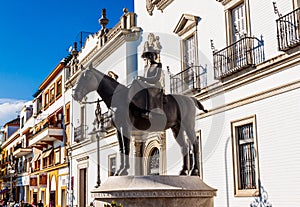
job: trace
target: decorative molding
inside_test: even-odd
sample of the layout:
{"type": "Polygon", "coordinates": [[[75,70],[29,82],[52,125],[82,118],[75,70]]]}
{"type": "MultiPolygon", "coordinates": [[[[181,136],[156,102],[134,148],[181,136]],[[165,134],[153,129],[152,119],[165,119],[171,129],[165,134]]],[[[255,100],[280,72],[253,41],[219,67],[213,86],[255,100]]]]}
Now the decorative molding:
{"type": "Polygon", "coordinates": [[[230,103],[227,103],[218,107],[209,110],[209,112],[205,114],[203,113],[199,114],[198,113],[196,117],[197,121],[198,119],[210,116],[239,107],[258,101],[277,95],[287,92],[297,89],[300,89],[300,80],[294,82],[283,85],[269,90],[263,91],[260,93],[254,94],[241,99],[239,99],[230,103]]]}
{"type": "Polygon", "coordinates": [[[89,159],[89,156],[86,156],[76,159],[77,162],[81,162],[89,159]]]}
{"type": "Polygon", "coordinates": [[[175,0],[146,0],[146,9],[150,16],[154,15],[153,14],[154,9],[155,7],[162,12],[163,12],[164,9],[174,1],[175,0]]]}
{"type": "Polygon", "coordinates": [[[221,3],[223,4],[221,5],[225,5],[232,1],[235,1],[233,0],[215,0],[217,1],[221,3]]]}
{"type": "Polygon", "coordinates": [[[192,197],[190,198],[201,197],[211,197],[216,196],[216,192],[212,191],[208,191],[202,190],[201,191],[189,190],[182,191],[178,190],[156,190],[146,191],[137,190],[133,191],[112,192],[107,193],[93,192],[92,195],[93,198],[133,198],[131,197],[138,198],[146,198],[144,197],[151,198],[159,198],[164,197],[162,198],[174,197],[178,198],[182,197],[185,198],[192,197]]]}
{"type": "Polygon", "coordinates": [[[182,14],[182,15],[173,32],[178,35],[181,36],[191,30],[197,26],[201,18],[200,17],[189,14],[182,14]]]}

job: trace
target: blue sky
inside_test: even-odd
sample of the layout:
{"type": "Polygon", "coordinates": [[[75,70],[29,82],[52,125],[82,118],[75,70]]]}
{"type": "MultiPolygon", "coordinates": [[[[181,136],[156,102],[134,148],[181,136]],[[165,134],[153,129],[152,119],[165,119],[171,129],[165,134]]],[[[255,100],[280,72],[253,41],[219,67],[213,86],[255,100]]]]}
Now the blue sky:
{"type": "MultiPolygon", "coordinates": [[[[0,112],[0,126],[4,124],[3,116],[6,116],[1,108],[6,103],[12,104],[16,102],[32,100],[32,96],[46,77],[62,59],[68,55],[68,49],[77,39],[78,34],[83,31],[96,33],[101,27],[97,21],[101,16],[102,7],[107,9],[107,17],[110,21],[108,25],[109,29],[118,22],[125,6],[129,11],[133,11],[133,0],[89,0],[85,1],[81,0],[54,0],[50,1],[32,0],[12,0],[1,2],[0,11],[0,112]]],[[[16,114],[11,117],[14,118],[16,114]]]]}

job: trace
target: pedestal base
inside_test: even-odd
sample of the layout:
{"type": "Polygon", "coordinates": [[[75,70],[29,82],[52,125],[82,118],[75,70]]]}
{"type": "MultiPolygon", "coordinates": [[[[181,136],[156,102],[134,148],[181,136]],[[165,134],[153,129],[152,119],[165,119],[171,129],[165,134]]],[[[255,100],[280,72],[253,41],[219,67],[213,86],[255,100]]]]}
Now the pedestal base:
{"type": "Polygon", "coordinates": [[[103,206],[104,202],[110,203],[113,201],[120,203],[125,207],[170,207],[168,206],[177,207],[189,206],[198,207],[213,207],[213,198],[216,194],[217,190],[212,188],[207,185],[197,176],[118,176],[116,177],[109,177],[107,181],[100,186],[101,187],[92,191],[92,196],[95,200],[96,207],[103,206]]]}

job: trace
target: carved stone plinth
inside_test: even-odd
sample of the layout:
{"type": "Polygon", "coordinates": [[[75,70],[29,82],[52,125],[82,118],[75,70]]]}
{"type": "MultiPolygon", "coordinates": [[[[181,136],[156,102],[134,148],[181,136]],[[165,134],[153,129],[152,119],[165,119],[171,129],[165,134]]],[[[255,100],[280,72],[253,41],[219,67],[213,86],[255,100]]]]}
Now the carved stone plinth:
{"type": "Polygon", "coordinates": [[[190,206],[197,207],[214,207],[213,198],[216,194],[217,190],[210,187],[203,182],[199,177],[193,176],[121,176],[117,177],[109,177],[107,181],[102,184],[99,188],[92,191],[92,196],[95,200],[96,207],[103,206],[104,202],[110,203],[113,201],[120,203],[125,207],[165,207],[169,206],[176,207],[190,206]]]}

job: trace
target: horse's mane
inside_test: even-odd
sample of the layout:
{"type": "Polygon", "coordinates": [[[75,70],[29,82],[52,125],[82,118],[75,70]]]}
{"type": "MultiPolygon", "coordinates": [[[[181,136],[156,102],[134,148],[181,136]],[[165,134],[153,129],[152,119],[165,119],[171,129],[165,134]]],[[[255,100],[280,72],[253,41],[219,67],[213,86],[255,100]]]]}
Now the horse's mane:
{"type": "Polygon", "coordinates": [[[105,74],[104,73],[103,79],[107,79],[112,83],[114,87],[121,86],[123,88],[128,88],[126,86],[118,82],[118,81],[111,77],[105,74]]]}

